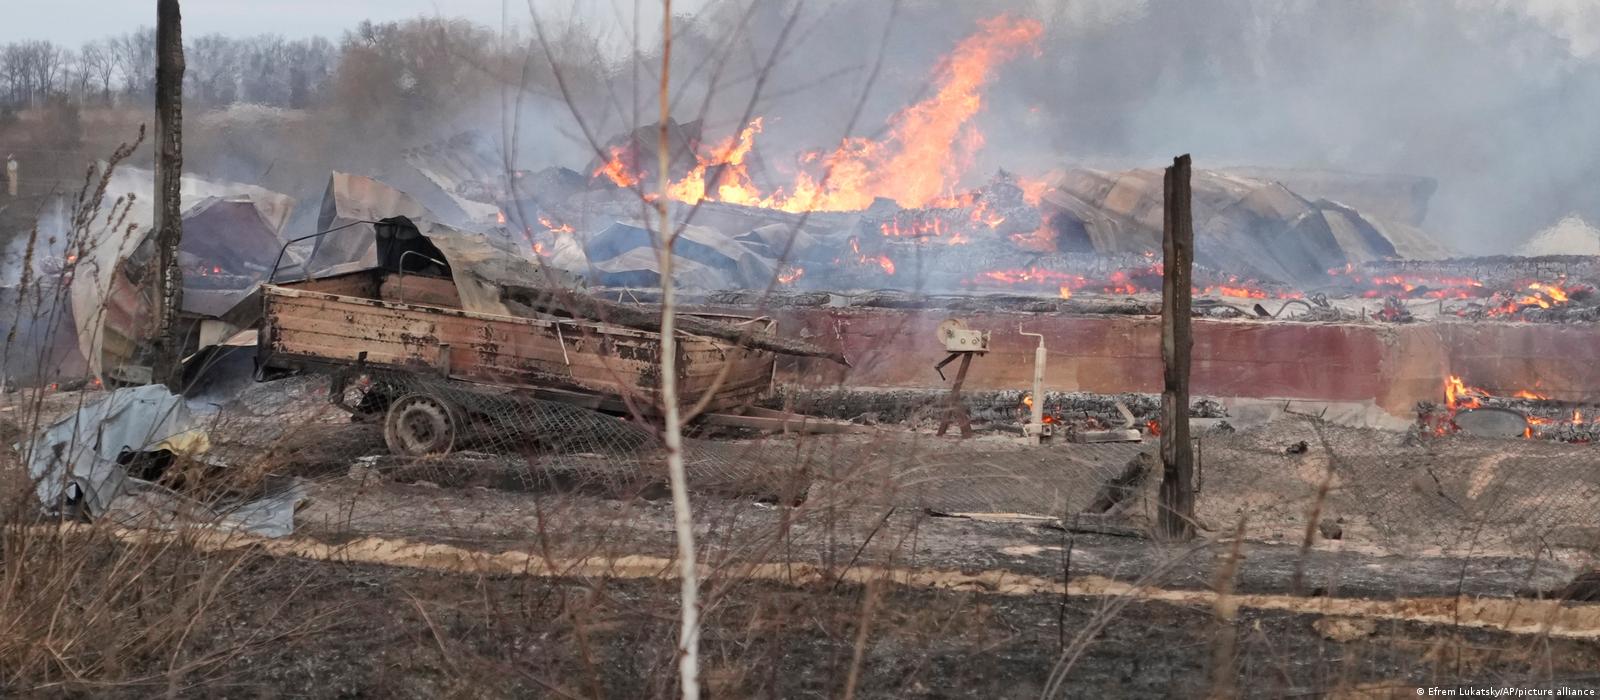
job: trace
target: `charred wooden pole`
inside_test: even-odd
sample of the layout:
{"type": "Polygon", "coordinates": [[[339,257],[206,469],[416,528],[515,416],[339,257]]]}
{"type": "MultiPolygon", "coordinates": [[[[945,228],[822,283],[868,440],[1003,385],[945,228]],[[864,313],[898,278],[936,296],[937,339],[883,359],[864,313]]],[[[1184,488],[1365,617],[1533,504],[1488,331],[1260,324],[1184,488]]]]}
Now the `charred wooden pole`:
{"type": "Polygon", "coordinates": [[[156,111],[154,228],[157,251],[155,278],[155,323],[151,381],[165,383],[176,389],[181,376],[180,360],[183,347],[178,320],[182,301],[182,271],[177,257],[181,241],[182,101],[182,86],[185,69],[181,32],[179,0],[157,0],[157,31],[156,111]]]}
{"type": "Polygon", "coordinates": [[[1160,441],[1163,469],[1156,537],[1168,541],[1187,541],[1194,536],[1193,458],[1188,415],[1191,346],[1191,286],[1193,251],[1190,178],[1190,155],[1176,157],[1173,166],[1165,171],[1163,248],[1164,264],[1162,307],[1162,357],[1164,365],[1164,389],[1162,397],[1162,428],[1160,441]]]}

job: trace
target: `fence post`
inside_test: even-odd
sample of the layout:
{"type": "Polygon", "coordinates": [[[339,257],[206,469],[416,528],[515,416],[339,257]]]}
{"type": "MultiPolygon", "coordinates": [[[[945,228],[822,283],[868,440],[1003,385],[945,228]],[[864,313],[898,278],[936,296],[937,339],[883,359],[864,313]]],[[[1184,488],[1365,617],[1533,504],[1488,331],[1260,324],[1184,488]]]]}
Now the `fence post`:
{"type": "Polygon", "coordinates": [[[1162,330],[1162,356],[1164,367],[1164,388],[1162,398],[1162,428],[1160,439],[1163,473],[1156,535],[1158,539],[1171,542],[1187,541],[1194,537],[1193,456],[1188,419],[1191,335],[1191,286],[1193,251],[1190,178],[1190,155],[1176,157],[1173,165],[1165,170],[1164,191],[1162,330]]]}
{"type": "Polygon", "coordinates": [[[178,0],[159,0],[157,6],[157,26],[156,113],[154,230],[157,253],[157,268],[155,276],[155,324],[152,381],[167,384],[177,391],[181,375],[182,337],[179,326],[182,290],[182,271],[178,258],[182,234],[181,207],[182,135],[181,114],[182,86],[185,67],[181,34],[181,20],[178,0]]]}

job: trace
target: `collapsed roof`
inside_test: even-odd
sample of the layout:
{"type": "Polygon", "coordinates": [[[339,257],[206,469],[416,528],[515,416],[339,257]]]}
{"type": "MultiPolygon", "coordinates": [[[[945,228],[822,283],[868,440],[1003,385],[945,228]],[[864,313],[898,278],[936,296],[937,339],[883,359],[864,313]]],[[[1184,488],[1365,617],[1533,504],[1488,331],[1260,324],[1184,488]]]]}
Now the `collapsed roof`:
{"type": "MultiPolygon", "coordinates": [[[[1192,182],[1197,261],[1223,269],[1242,269],[1255,276],[1289,282],[1320,279],[1328,269],[1377,259],[1400,257],[1439,257],[1448,251],[1418,230],[1405,224],[1383,222],[1330,200],[1308,200],[1280,183],[1216,171],[1195,170],[1192,182]]],[[[1146,169],[1113,172],[1076,168],[1060,174],[1042,197],[1041,209],[1056,235],[1058,249],[1068,252],[1122,253],[1161,249],[1163,171],[1146,169]]]]}
{"type": "MultiPolygon", "coordinates": [[[[673,231],[677,238],[673,245],[675,281],[688,288],[718,289],[763,287],[771,280],[777,265],[764,243],[743,241],[703,226],[685,225],[673,231]]],[[[584,239],[584,249],[589,265],[589,281],[603,286],[658,287],[661,282],[660,260],[655,244],[655,236],[641,221],[616,222],[603,230],[584,239]]]]}
{"type": "MultiPolygon", "coordinates": [[[[86,227],[87,240],[75,242],[77,258],[70,284],[69,295],[79,347],[91,373],[98,377],[140,382],[149,380],[137,369],[144,338],[150,333],[154,307],[150,280],[155,272],[154,215],[149,194],[155,185],[152,171],[119,166],[107,186],[98,218],[86,227]]],[[[196,274],[185,275],[184,312],[209,315],[231,306],[247,289],[266,277],[284,242],[280,233],[295,203],[293,198],[257,186],[185,175],[181,179],[180,197],[186,234],[180,246],[180,261],[196,265],[196,274]],[[207,284],[199,268],[229,274],[227,285],[207,284]]]]}

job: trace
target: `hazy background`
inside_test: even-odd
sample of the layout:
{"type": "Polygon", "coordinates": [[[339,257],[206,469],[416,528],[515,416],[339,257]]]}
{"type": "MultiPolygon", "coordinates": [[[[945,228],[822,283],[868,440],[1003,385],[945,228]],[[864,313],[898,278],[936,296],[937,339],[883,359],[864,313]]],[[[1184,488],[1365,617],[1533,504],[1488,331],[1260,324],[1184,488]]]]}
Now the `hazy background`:
{"type": "MultiPolygon", "coordinates": [[[[979,121],[987,142],[970,176],[975,183],[1001,167],[1033,174],[1057,167],[1155,165],[1180,152],[1193,152],[1198,166],[1267,165],[1426,175],[1441,184],[1424,227],[1465,252],[1501,253],[1570,213],[1600,222],[1600,137],[1591,122],[1600,109],[1600,5],[1586,0],[1142,0],[903,2],[883,43],[891,3],[878,0],[795,2],[682,1],[675,58],[679,120],[694,119],[705,105],[709,136],[731,134],[747,111],[768,118],[758,149],[770,161],[837,144],[881,46],[884,60],[855,132],[872,134],[892,112],[921,96],[937,60],[984,17],[1006,12],[1037,17],[1047,26],[1038,51],[1007,64],[990,87],[979,121]],[[779,56],[752,106],[756,77],[774,54],[779,56]]],[[[212,175],[256,180],[303,195],[322,186],[327,169],[376,167],[398,150],[474,127],[516,144],[518,166],[584,166],[592,150],[557,90],[552,68],[530,29],[529,4],[495,0],[338,2],[216,0],[185,5],[192,124],[204,128],[199,112],[217,112],[215,141],[199,133],[190,164],[212,175]],[[282,112],[245,114],[257,103],[282,112]]],[[[533,2],[583,121],[601,138],[653,118],[655,2],[533,2]],[[634,25],[646,32],[635,53],[634,25]]],[[[125,57],[115,72],[86,79],[72,72],[94,46],[141,37],[154,3],[69,0],[10,10],[0,44],[46,39],[69,55],[54,91],[87,107],[141,109],[149,67],[125,57]]],[[[42,103],[37,89],[19,93],[0,60],[0,90],[13,111],[42,103]]],[[[0,145],[13,147],[18,136],[0,124],[0,145]]],[[[94,121],[79,139],[94,142],[94,121]]]]}

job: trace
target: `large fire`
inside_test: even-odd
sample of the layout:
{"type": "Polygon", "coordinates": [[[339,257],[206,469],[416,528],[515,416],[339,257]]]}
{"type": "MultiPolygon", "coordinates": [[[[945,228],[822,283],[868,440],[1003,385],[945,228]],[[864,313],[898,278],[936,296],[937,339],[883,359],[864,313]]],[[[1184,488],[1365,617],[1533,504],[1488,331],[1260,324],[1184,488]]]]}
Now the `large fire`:
{"type": "MultiPolygon", "coordinates": [[[[1003,172],[981,188],[961,190],[962,182],[984,140],[974,121],[984,108],[986,87],[1001,67],[1037,45],[1045,29],[1040,21],[1003,15],[980,21],[978,28],[943,56],[930,77],[930,95],[890,116],[882,138],[851,137],[829,149],[798,153],[792,169],[779,168],[788,184],[775,187],[752,176],[757,143],[768,122],[757,116],[720,141],[695,143],[694,165],[660,192],[642,192],[649,201],[661,196],[683,203],[717,202],[789,212],[862,212],[862,225],[834,262],[894,275],[899,252],[921,244],[957,245],[1006,240],[1015,250],[1055,255],[1059,232],[1039,206],[1060,175],[1026,177],[1003,172]],[[898,205],[886,212],[872,204],[882,197],[898,205]]],[[[1588,286],[1535,280],[1486,282],[1468,276],[1407,270],[1373,274],[1359,271],[1352,264],[1328,270],[1330,284],[1305,287],[1385,301],[1387,310],[1375,315],[1383,321],[1410,317],[1405,300],[1459,300],[1449,312],[1466,317],[1524,317],[1523,312],[1556,308],[1594,293],[1588,286]]],[[[1145,253],[1150,264],[1113,271],[1073,274],[1040,268],[992,269],[964,280],[974,287],[1013,286],[1068,298],[1085,291],[1117,295],[1158,294],[1162,269],[1154,253],[1145,253]]],[[[1239,300],[1304,299],[1308,293],[1278,285],[1214,273],[1195,276],[1193,294],[1239,300]]],[[[610,147],[591,176],[621,187],[637,188],[647,179],[630,145],[610,147]]],[[[571,226],[541,219],[548,232],[567,233],[571,226]]],[[[782,284],[796,283],[801,274],[791,269],[780,274],[782,284]]]]}
{"type": "Polygon", "coordinates": [[[713,146],[708,156],[697,156],[698,163],[688,175],[668,187],[667,194],[672,199],[689,203],[697,203],[705,199],[711,199],[760,206],[760,201],[750,202],[754,188],[750,181],[745,161],[753,148],[755,135],[761,132],[763,120],[756,117],[738,135],[713,146]],[[708,193],[706,181],[708,170],[716,181],[715,191],[708,193]]]}
{"type": "MultiPolygon", "coordinates": [[[[862,210],[879,197],[889,198],[903,207],[950,206],[957,196],[956,188],[984,139],[970,121],[983,108],[982,90],[997,68],[1037,41],[1044,31],[1040,21],[1002,16],[982,21],[978,32],[962,40],[943,60],[934,77],[935,94],[891,116],[887,135],[880,141],[861,137],[848,138],[831,153],[807,152],[798,159],[802,168],[789,186],[765,194],[756,187],[748,173],[746,159],[763,124],[760,117],[750,122],[737,135],[713,146],[687,175],[669,186],[667,196],[690,204],[710,200],[793,212],[862,210]]],[[[620,151],[612,151],[612,159],[595,172],[625,187],[637,183],[620,151]]],[[[1035,202],[1042,187],[1030,183],[1035,202]]]]}
{"type": "Polygon", "coordinates": [[[639,184],[639,178],[634,174],[634,169],[628,161],[628,150],[621,147],[611,147],[609,151],[609,159],[601,165],[590,176],[595,178],[604,177],[620,187],[632,187],[639,184]]]}

